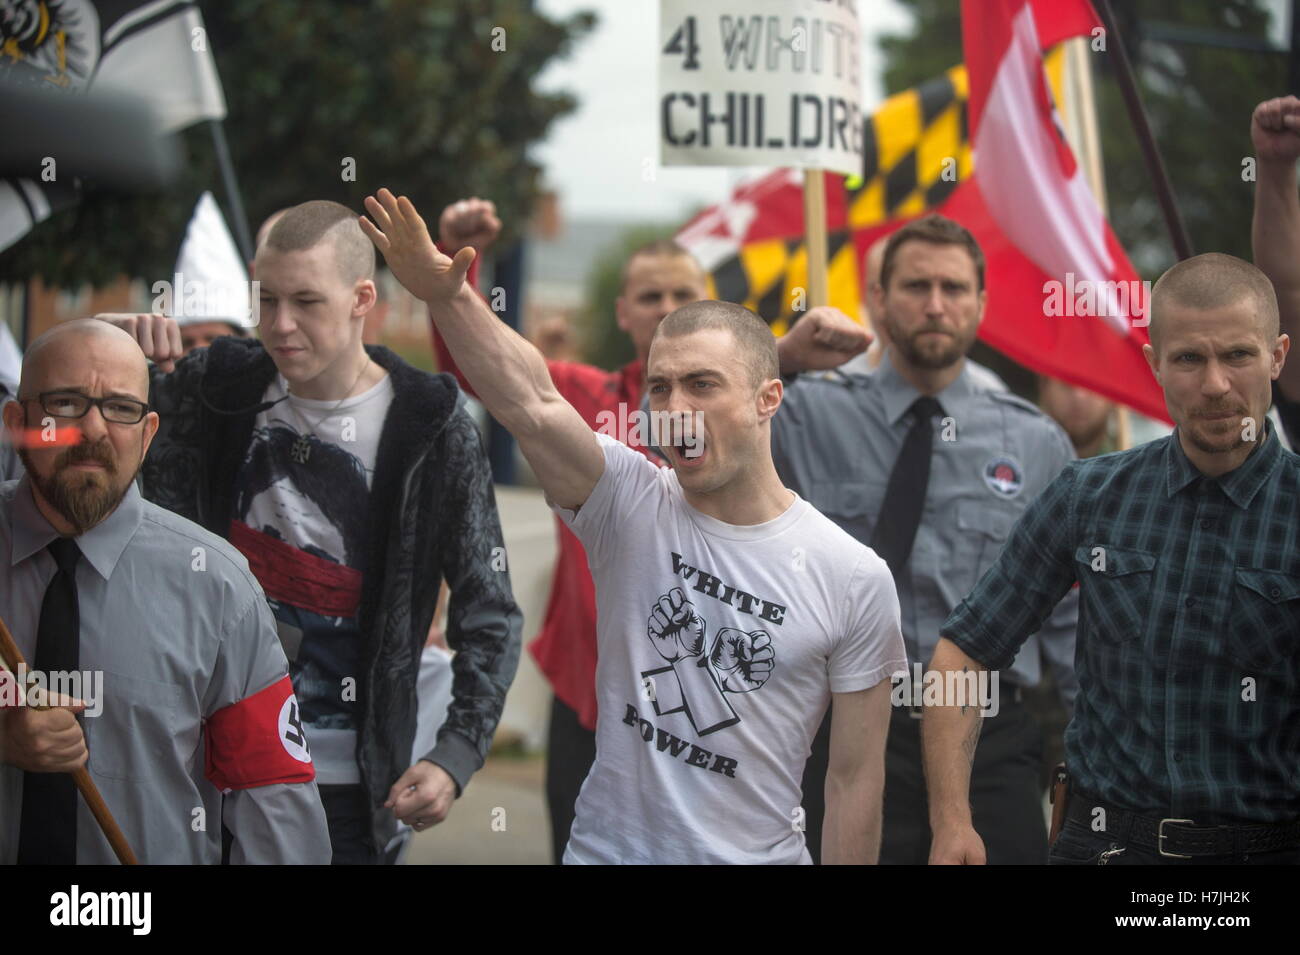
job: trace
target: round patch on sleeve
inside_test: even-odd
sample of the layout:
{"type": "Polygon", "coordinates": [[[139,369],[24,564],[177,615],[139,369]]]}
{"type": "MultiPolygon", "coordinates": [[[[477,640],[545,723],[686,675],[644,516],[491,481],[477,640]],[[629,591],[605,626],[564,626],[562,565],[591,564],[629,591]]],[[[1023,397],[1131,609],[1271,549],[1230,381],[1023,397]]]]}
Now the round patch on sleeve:
{"type": "Polygon", "coordinates": [[[279,737],[285,750],[291,757],[299,762],[312,763],[305,732],[302,726],[296,695],[290,694],[285,700],[280,710],[278,722],[279,737]]]}
{"type": "Polygon", "coordinates": [[[986,484],[999,497],[1008,499],[1017,496],[1023,488],[1023,471],[1018,462],[1008,456],[998,456],[991,459],[983,468],[983,477],[986,484]]]}

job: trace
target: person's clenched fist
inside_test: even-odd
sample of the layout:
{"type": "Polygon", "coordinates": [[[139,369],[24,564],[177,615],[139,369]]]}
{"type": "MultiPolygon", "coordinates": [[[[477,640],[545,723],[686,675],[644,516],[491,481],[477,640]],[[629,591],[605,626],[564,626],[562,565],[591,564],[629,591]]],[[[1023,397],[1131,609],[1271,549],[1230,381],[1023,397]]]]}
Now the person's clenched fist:
{"type": "Polygon", "coordinates": [[[85,708],[84,702],[59,695],[50,709],[40,709],[27,705],[6,709],[0,717],[0,760],[23,771],[44,773],[69,772],[81,768],[86,762],[88,753],[82,728],[74,716],[85,708]]]}
{"type": "Polygon", "coordinates": [[[502,226],[493,202],[474,197],[449,204],[442,212],[439,221],[439,242],[446,254],[453,255],[464,247],[471,247],[481,254],[500,234],[502,226]]]}
{"type": "Polygon", "coordinates": [[[1269,162],[1296,162],[1300,157],[1300,100],[1295,95],[1271,99],[1260,103],[1253,112],[1251,123],[1251,138],[1258,160],[1269,162]]]}
{"type": "Polygon", "coordinates": [[[697,656],[703,651],[705,634],[704,622],[694,611],[693,605],[685,597],[680,588],[675,588],[668,594],[660,597],[649,618],[647,625],[648,635],[659,653],[670,663],[688,656],[697,656]]]}
{"type": "Polygon", "coordinates": [[[174,363],[182,357],[184,353],[179,325],[175,319],[161,314],[100,313],[93,317],[123,329],[135,338],[145,356],[164,372],[171,372],[174,368],[174,363]]]}
{"type": "Polygon", "coordinates": [[[724,691],[733,693],[748,692],[762,686],[770,675],[774,665],[774,653],[769,635],[764,631],[745,632],[731,628],[725,628],[719,631],[710,659],[724,691]]]}

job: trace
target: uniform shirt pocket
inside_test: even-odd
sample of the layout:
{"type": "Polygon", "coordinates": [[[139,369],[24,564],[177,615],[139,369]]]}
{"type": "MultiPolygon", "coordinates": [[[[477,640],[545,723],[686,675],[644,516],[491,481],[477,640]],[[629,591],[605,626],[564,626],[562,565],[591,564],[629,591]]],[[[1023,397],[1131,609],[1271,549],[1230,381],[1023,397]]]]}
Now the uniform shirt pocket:
{"type": "Polygon", "coordinates": [[[180,724],[180,706],[183,690],[178,685],[149,680],[105,670],[103,674],[103,706],[100,715],[86,717],[83,722],[89,754],[88,769],[95,774],[107,778],[145,782],[158,778],[161,768],[172,762],[176,738],[185,735],[187,727],[180,724]]]}
{"type": "Polygon", "coordinates": [[[1091,634],[1108,644],[1121,644],[1142,636],[1145,630],[1151,605],[1151,588],[1156,560],[1155,555],[1141,551],[1113,547],[1102,544],[1086,544],[1078,547],[1075,553],[1082,609],[1091,627],[1091,634]]]}

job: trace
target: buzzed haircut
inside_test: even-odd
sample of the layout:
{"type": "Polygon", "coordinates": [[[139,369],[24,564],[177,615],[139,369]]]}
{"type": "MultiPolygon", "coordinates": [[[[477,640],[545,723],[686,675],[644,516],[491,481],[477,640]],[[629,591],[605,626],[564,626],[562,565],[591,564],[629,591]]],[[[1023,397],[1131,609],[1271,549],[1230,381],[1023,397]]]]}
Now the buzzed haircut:
{"type": "Polygon", "coordinates": [[[636,259],[644,257],[681,258],[688,259],[698,272],[702,282],[707,278],[695,257],[687,249],[674,240],[666,238],[652,241],[637,248],[628,255],[621,270],[619,290],[620,295],[625,292],[632,264],[636,259]]]}
{"type": "Polygon", "coordinates": [[[977,276],[977,291],[983,291],[985,278],[985,259],[982,251],[974,237],[968,230],[953,220],[936,213],[932,213],[906,224],[891,235],[886,245],[881,266],[880,281],[882,288],[888,288],[898,250],[907,241],[922,241],[939,245],[956,245],[965,249],[975,265],[977,276]]]}
{"type": "Polygon", "coordinates": [[[265,247],[284,252],[303,251],[313,248],[326,238],[333,243],[341,278],[349,283],[374,277],[375,269],[375,251],[373,245],[361,230],[357,215],[345,206],[329,200],[312,200],[287,209],[266,235],[265,247]]]}
{"type": "Polygon", "coordinates": [[[741,359],[747,367],[751,384],[756,389],[765,381],[779,377],[779,367],[776,340],[769,326],[755,313],[737,304],[713,300],[702,300],[681,307],[666,316],[657,329],[656,336],[675,337],[713,329],[729,331],[739,347],[741,359]]]}
{"type": "Polygon", "coordinates": [[[1279,307],[1274,287],[1265,274],[1256,266],[1232,255],[1221,253],[1204,253],[1179,262],[1160,276],[1151,292],[1148,304],[1150,319],[1148,331],[1152,345],[1158,349],[1157,339],[1164,312],[1171,305],[1202,310],[1216,309],[1239,304],[1245,299],[1249,299],[1257,317],[1267,350],[1271,351],[1280,331],[1279,307]]]}

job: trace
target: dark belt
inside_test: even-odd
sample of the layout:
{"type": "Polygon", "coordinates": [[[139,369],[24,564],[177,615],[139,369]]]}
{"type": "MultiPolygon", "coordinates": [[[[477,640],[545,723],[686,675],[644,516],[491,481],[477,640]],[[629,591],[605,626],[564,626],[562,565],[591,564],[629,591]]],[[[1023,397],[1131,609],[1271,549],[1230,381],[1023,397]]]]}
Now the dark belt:
{"type": "Polygon", "coordinates": [[[1157,850],[1162,857],[1185,858],[1267,853],[1300,847],[1300,820],[1277,824],[1198,826],[1191,819],[1148,816],[1117,808],[1076,791],[1071,791],[1067,814],[1069,818],[1091,829],[1094,809],[1101,808],[1106,812],[1106,832],[1127,832],[1127,840],[1136,845],[1157,850]]]}

